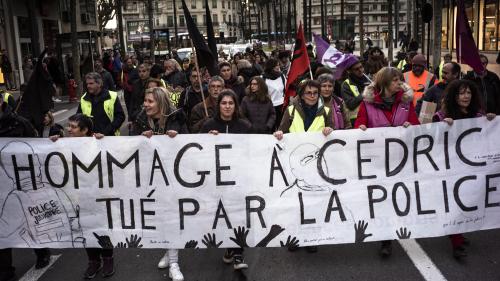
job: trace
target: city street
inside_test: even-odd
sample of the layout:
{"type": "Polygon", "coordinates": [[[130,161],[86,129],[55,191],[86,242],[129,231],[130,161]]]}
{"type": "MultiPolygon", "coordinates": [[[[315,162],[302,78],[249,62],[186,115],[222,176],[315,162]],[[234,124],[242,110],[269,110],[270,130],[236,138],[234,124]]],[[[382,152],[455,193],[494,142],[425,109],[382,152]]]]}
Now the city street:
{"type": "MultiPolygon", "coordinates": [[[[406,250],[398,243],[394,243],[393,255],[387,259],[383,259],[378,256],[379,243],[352,244],[321,246],[317,253],[309,253],[302,249],[291,253],[281,248],[254,248],[246,250],[245,258],[249,268],[240,273],[234,271],[232,267],[222,262],[223,249],[212,250],[180,250],[180,265],[186,281],[201,281],[248,280],[254,281],[273,280],[302,281],[313,280],[318,281],[329,280],[458,280],[500,280],[500,230],[491,230],[468,234],[471,243],[468,249],[469,256],[464,261],[456,261],[451,254],[451,246],[447,237],[423,239],[403,241],[406,250]],[[423,252],[419,251],[420,246],[423,252]]],[[[83,274],[87,265],[87,258],[84,249],[52,250],[53,262],[47,270],[38,271],[31,269],[35,260],[32,250],[26,249],[14,250],[14,264],[17,269],[17,276],[24,281],[34,281],[83,280],[83,274]]],[[[168,269],[160,270],[156,268],[157,262],[164,252],[160,250],[115,249],[115,258],[116,272],[112,277],[104,279],[99,275],[93,280],[126,280],[141,281],[168,280],[168,269]]]]}
{"type": "MultiPolygon", "coordinates": [[[[303,281],[308,280],[459,280],[500,280],[500,229],[466,234],[472,244],[468,247],[468,257],[464,260],[458,261],[452,257],[451,245],[447,237],[412,240],[403,240],[394,244],[393,255],[387,259],[383,259],[378,256],[379,243],[352,244],[320,246],[318,253],[309,253],[302,249],[296,252],[290,252],[281,248],[252,248],[247,250],[245,256],[249,268],[241,273],[233,271],[233,267],[222,262],[223,249],[184,250],[180,252],[180,265],[186,281],[250,280],[254,281],[271,280],[303,281]]],[[[19,281],[35,281],[82,280],[87,264],[87,258],[84,249],[56,249],[52,251],[52,261],[50,267],[40,270],[34,270],[35,257],[31,249],[15,249],[14,254],[14,263],[19,281]]],[[[115,249],[116,274],[106,280],[128,280],[139,281],[168,280],[168,269],[160,270],[156,268],[157,262],[164,252],[159,249],[115,249]]],[[[68,117],[75,113],[78,103],[55,103],[54,113],[56,122],[65,126],[68,117]]],[[[122,134],[127,135],[127,127],[122,125],[122,134]]],[[[103,280],[99,274],[94,280],[103,280]]]]}

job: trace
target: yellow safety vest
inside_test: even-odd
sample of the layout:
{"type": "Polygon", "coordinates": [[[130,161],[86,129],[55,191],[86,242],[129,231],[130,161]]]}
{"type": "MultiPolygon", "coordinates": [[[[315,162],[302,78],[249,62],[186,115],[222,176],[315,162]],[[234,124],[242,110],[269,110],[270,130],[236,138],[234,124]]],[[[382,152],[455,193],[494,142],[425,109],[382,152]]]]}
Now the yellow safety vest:
{"type": "MultiPolygon", "coordinates": [[[[111,91],[109,91],[110,96],[111,98],[104,101],[104,110],[106,114],[111,122],[114,120],[114,105],[117,98],[117,92],[111,91]]],[[[83,114],[87,116],[92,117],[92,103],[84,99],[87,93],[85,93],[81,98],[80,104],[82,111],[83,114]]],[[[119,136],[120,135],[120,131],[118,128],[115,132],[115,136],[119,136]]]]}
{"type": "Polygon", "coordinates": [[[404,67],[407,63],[405,59],[404,59],[402,60],[398,63],[398,64],[397,68],[401,70],[403,70],[404,67]]]}
{"type": "Polygon", "coordinates": [[[443,73],[442,73],[444,65],[445,64],[444,61],[442,61],[439,66],[439,75],[438,73],[439,77],[439,81],[442,81],[443,79],[443,73]]]}
{"type": "Polygon", "coordinates": [[[3,100],[6,104],[7,103],[9,102],[9,98],[11,95],[11,94],[7,92],[3,92],[2,95],[3,93],[3,100]]]}
{"type": "MultiPolygon", "coordinates": [[[[347,117],[349,120],[353,120],[357,118],[359,107],[359,106],[352,110],[348,108],[346,108],[346,113],[347,117]]],[[[358,89],[356,85],[352,84],[351,84],[349,79],[346,79],[344,82],[348,84],[350,89],[354,95],[354,97],[356,97],[360,94],[358,89]]]]}
{"type": "Polygon", "coordinates": [[[304,125],[304,121],[300,115],[301,114],[296,114],[298,115],[294,116],[295,107],[296,106],[292,105],[288,107],[288,111],[290,116],[291,119],[292,117],[292,122],[289,128],[289,132],[292,133],[304,132],[321,132],[323,128],[325,128],[326,124],[325,123],[325,119],[328,114],[330,109],[328,107],[324,107],[325,112],[326,113],[320,116],[316,116],[312,123],[308,129],[307,131],[305,130],[304,125]]]}

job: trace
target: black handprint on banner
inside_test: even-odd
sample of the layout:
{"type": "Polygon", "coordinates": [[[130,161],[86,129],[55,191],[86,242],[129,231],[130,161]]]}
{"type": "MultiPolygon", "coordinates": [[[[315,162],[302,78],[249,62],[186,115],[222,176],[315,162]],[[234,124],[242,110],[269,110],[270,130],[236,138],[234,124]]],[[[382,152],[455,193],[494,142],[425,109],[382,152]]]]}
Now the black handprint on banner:
{"type": "Polygon", "coordinates": [[[355,222],[354,226],[355,232],[355,243],[359,243],[364,242],[364,240],[368,237],[372,236],[372,234],[366,234],[367,226],[368,228],[368,223],[363,220],[359,220],[357,225],[355,222]]]}
{"type": "Polygon", "coordinates": [[[231,240],[235,243],[242,248],[248,248],[248,245],[246,240],[249,232],[249,230],[245,230],[245,227],[239,226],[238,227],[233,229],[235,237],[230,237],[230,241],[231,240]]]}
{"type": "Polygon", "coordinates": [[[401,227],[399,231],[400,232],[396,231],[396,233],[399,239],[409,239],[411,235],[411,231],[407,230],[406,226],[405,228],[401,227]]]}
{"type": "Polygon", "coordinates": [[[289,251],[294,251],[298,249],[300,245],[299,244],[299,240],[295,237],[291,237],[291,235],[289,235],[286,242],[280,241],[281,248],[282,247],[287,247],[289,251]]]}
{"type": "Polygon", "coordinates": [[[126,240],[126,242],[128,246],[128,248],[142,248],[143,246],[140,242],[142,238],[137,235],[131,235],[130,237],[130,241],[127,237],[126,240]]]}
{"type": "Polygon", "coordinates": [[[198,242],[194,240],[189,240],[191,241],[186,242],[185,247],[185,249],[192,249],[199,248],[197,247],[198,243],[198,242]]]}
{"type": "Polygon", "coordinates": [[[94,232],[93,233],[93,234],[96,238],[98,240],[98,244],[104,249],[111,249],[113,248],[113,244],[111,242],[110,237],[106,235],[100,236],[94,232]]]}
{"type": "Polygon", "coordinates": [[[124,242],[119,242],[116,246],[115,248],[127,248],[127,244],[124,242]]]}
{"type": "Polygon", "coordinates": [[[215,234],[213,233],[214,234],[207,233],[207,234],[203,236],[203,238],[202,243],[208,248],[219,248],[220,246],[223,242],[221,241],[218,243],[217,243],[215,234]]]}
{"type": "Polygon", "coordinates": [[[266,247],[270,241],[271,241],[285,230],[285,229],[278,225],[272,225],[272,226],[269,232],[256,246],[257,247],[266,247]]]}

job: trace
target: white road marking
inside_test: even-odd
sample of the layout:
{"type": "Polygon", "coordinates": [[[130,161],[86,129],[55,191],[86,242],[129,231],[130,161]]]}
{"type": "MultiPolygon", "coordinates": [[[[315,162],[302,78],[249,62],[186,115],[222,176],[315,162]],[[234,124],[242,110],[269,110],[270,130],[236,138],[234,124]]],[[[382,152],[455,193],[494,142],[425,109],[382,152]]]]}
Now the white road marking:
{"type": "Polygon", "coordinates": [[[35,269],[35,265],[23,275],[18,281],[35,281],[39,279],[56,261],[61,255],[61,254],[57,255],[53,255],[51,256],[49,265],[41,269],[35,269]]]}
{"type": "Polygon", "coordinates": [[[409,257],[412,261],[415,266],[419,271],[425,280],[430,281],[446,281],[446,279],[441,272],[428,256],[425,252],[420,246],[415,239],[409,239],[405,240],[398,240],[398,241],[409,257]]]}
{"type": "Polygon", "coordinates": [[[67,109],[63,109],[58,111],[54,113],[53,112],[53,116],[56,116],[65,112],[69,110],[67,109]]]}

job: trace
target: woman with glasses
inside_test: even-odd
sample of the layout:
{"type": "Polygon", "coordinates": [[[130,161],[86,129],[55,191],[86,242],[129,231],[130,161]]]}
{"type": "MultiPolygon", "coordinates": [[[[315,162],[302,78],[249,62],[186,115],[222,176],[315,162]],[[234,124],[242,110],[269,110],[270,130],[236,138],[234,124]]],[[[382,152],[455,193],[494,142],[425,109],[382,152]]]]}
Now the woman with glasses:
{"type": "Polygon", "coordinates": [[[325,106],[323,99],[320,95],[320,85],[318,81],[306,79],[299,84],[298,91],[298,98],[294,100],[290,106],[285,110],[279,128],[280,129],[273,134],[280,141],[283,137],[284,133],[313,132],[321,132],[326,136],[330,134],[333,130],[334,125],[333,123],[332,112],[329,108],[325,106]]]}

